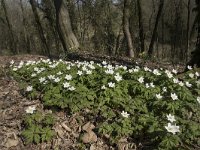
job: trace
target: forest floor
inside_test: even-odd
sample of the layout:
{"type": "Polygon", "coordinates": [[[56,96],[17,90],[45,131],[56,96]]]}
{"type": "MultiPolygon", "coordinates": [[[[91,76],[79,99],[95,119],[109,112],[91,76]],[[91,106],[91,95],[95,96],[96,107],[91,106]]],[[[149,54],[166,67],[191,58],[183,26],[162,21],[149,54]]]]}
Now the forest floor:
{"type": "MultiPolygon", "coordinates": [[[[24,145],[24,143],[20,136],[22,129],[21,122],[22,124],[22,119],[25,114],[25,110],[28,106],[37,105],[37,107],[44,111],[49,111],[47,110],[43,110],[43,106],[40,100],[36,99],[31,101],[29,100],[20,93],[19,83],[10,77],[8,73],[9,67],[9,63],[12,59],[16,62],[31,60],[38,60],[46,57],[35,55],[20,55],[16,56],[0,56],[0,150],[25,150],[30,149],[28,150],[51,149],[55,149],[59,147],[59,149],[63,149],[67,150],[68,149],[73,150],[77,149],[77,138],[80,136],[70,131],[77,130],[81,130],[81,126],[75,121],[74,116],[67,117],[65,112],[59,112],[55,114],[58,120],[55,129],[58,134],[56,138],[50,143],[43,143],[38,145],[32,144],[28,145],[24,145]],[[66,123],[66,121],[69,129],[63,124],[66,123]]],[[[90,150],[99,150],[116,149],[108,145],[107,145],[103,139],[98,138],[97,142],[90,145],[90,150]]],[[[122,150],[126,150],[126,145],[129,144],[123,141],[117,145],[117,149],[122,150]]],[[[155,63],[145,62],[151,67],[157,67],[161,65],[160,63],[155,63]]],[[[162,68],[173,68],[173,66],[169,64],[165,64],[162,68]]],[[[179,66],[175,69],[183,70],[183,66],[179,66]]],[[[79,114],[74,114],[77,115],[79,114]]]]}

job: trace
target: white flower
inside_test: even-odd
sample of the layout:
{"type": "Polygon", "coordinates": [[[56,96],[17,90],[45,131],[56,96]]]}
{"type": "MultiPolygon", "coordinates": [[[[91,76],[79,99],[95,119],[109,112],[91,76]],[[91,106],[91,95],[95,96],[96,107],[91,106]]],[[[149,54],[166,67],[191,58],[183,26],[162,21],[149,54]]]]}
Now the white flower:
{"type": "Polygon", "coordinates": [[[63,84],[64,89],[65,88],[69,88],[70,87],[70,83],[66,82],[64,83],[63,84]]]}
{"type": "Polygon", "coordinates": [[[52,78],[54,80],[55,79],[55,75],[50,75],[47,77],[51,80],[52,78]]]}
{"type": "Polygon", "coordinates": [[[72,76],[68,74],[65,76],[66,81],[67,80],[71,80],[72,78],[72,76]]]}
{"type": "Polygon", "coordinates": [[[31,76],[32,77],[34,77],[38,74],[35,73],[34,72],[31,76]]]}
{"type": "Polygon", "coordinates": [[[138,68],[134,68],[133,70],[134,72],[138,72],[140,70],[138,68]]]}
{"type": "Polygon", "coordinates": [[[86,73],[87,74],[92,74],[92,71],[91,70],[87,70],[86,73]]]}
{"type": "Polygon", "coordinates": [[[57,65],[57,64],[53,64],[48,66],[51,68],[55,68],[57,65]]]}
{"type": "Polygon", "coordinates": [[[145,84],[146,88],[149,88],[150,87],[148,83],[145,84]]]}
{"type": "Polygon", "coordinates": [[[37,74],[41,73],[43,71],[39,69],[37,72],[37,74]]]}
{"type": "Polygon", "coordinates": [[[118,73],[114,76],[115,78],[118,82],[122,80],[122,76],[118,75],[120,74],[118,73]]]}
{"type": "Polygon", "coordinates": [[[114,67],[112,65],[108,65],[107,68],[111,70],[113,70],[114,67]]]}
{"type": "Polygon", "coordinates": [[[178,84],[181,86],[184,86],[184,84],[181,80],[178,84]]]}
{"type": "Polygon", "coordinates": [[[26,91],[29,92],[33,90],[33,87],[31,86],[27,86],[26,91]]]}
{"type": "Polygon", "coordinates": [[[155,86],[153,83],[154,82],[151,82],[150,85],[153,89],[155,86]]]}
{"type": "Polygon", "coordinates": [[[17,71],[19,69],[15,67],[14,69],[13,67],[13,71],[17,71]]]}
{"type": "Polygon", "coordinates": [[[190,70],[192,70],[192,66],[187,65],[189,66],[186,67],[190,70]]]}
{"type": "Polygon", "coordinates": [[[126,70],[127,70],[127,66],[123,66],[123,69],[126,70]]]}
{"type": "Polygon", "coordinates": [[[71,69],[71,66],[68,66],[66,67],[68,71],[69,70],[71,69]]]}
{"type": "Polygon", "coordinates": [[[176,132],[180,132],[179,127],[180,126],[173,125],[170,123],[167,124],[169,125],[164,127],[166,128],[168,132],[170,132],[174,134],[176,134],[176,132]]]}
{"type": "Polygon", "coordinates": [[[89,64],[88,67],[93,70],[96,69],[94,68],[96,67],[91,64],[89,64]]]}
{"type": "Polygon", "coordinates": [[[128,72],[131,73],[133,72],[133,69],[129,69],[128,72]]]}
{"type": "Polygon", "coordinates": [[[178,79],[174,78],[173,81],[174,83],[178,83],[180,81],[178,79]]]}
{"type": "Polygon", "coordinates": [[[105,61],[102,62],[103,65],[107,65],[107,62],[105,61]]]}
{"type": "Polygon", "coordinates": [[[191,84],[187,81],[185,82],[187,87],[192,87],[192,84],[191,84]]]}
{"type": "Polygon", "coordinates": [[[45,77],[42,77],[39,79],[40,83],[44,82],[46,80],[45,77]]]}
{"type": "Polygon", "coordinates": [[[158,75],[158,76],[162,74],[157,70],[159,69],[154,69],[153,72],[153,74],[158,75]]]}
{"type": "Polygon", "coordinates": [[[106,86],[104,85],[100,88],[102,89],[106,89],[106,86]]]}
{"type": "Polygon", "coordinates": [[[107,74],[114,74],[114,71],[112,69],[108,69],[104,72],[107,74]]]}
{"type": "Polygon", "coordinates": [[[10,63],[10,65],[13,65],[14,64],[14,60],[11,60],[10,63]]]}
{"type": "Polygon", "coordinates": [[[162,99],[163,95],[162,97],[160,93],[158,94],[156,94],[156,98],[158,99],[162,99]]]}
{"type": "Polygon", "coordinates": [[[82,69],[83,71],[87,71],[88,70],[85,65],[84,67],[83,65],[82,69]]]}
{"type": "Polygon", "coordinates": [[[58,75],[62,75],[63,74],[60,70],[57,74],[58,75]]]}
{"type": "Polygon", "coordinates": [[[108,85],[109,87],[114,88],[115,87],[115,83],[111,82],[109,82],[108,85]]]}
{"type": "Polygon", "coordinates": [[[177,100],[178,98],[178,97],[175,93],[171,93],[171,97],[173,100],[177,100]]]}
{"type": "Polygon", "coordinates": [[[43,67],[41,68],[40,69],[41,72],[47,70],[43,67]]]}
{"type": "Polygon", "coordinates": [[[76,88],[72,86],[70,87],[69,88],[70,91],[74,91],[76,88]]]}
{"type": "Polygon", "coordinates": [[[38,66],[37,68],[36,66],[34,69],[35,72],[38,72],[39,70],[38,66]]]}
{"type": "Polygon", "coordinates": [[[60,78],[58,77],[54,79],[54,82],[58,83],[59,81],[60,83],[60,78]]]}
{"type": "Polygon", "coordinates": [[[175,118],[176,117],[170,114],[168,115],[167,116],[168,121],[170,121],[172,123],[176,121],[175,118]]]}
{"type": "Polygon", "coordinates": [[[82,71],[78,71],[77,73],[80,77],[83,73],[82,71]]]}
{"type": "Polygon", "coordinates": [[[172,78],[173,76],[173,74],[168,70],[166,70],[165,73],[167,74],[168,78],[172,78]]]}
{"type": "Polygon", "coordinates": [[[145,72],[146,71],[147,71],[151,70],[147,67],[144,67],[145,72]]]}
{"type": "Polygon", "coordinates": [[[194,78],[194,74],[192,73],[190,73],[189,76],[190,78],[194,78]]]}
{"type": "Polygon", "coordinates": [[[19,66],[23,66],[24,64],[24,62],[22,61],[20,61],[19,66]]]}
{"type": "Polygon", "coordinates": [[[121,115],[126,118],[128,118],[130,114],[126,113],[128,112],[122,111],[121,115]]]}
{"type": "Polygon", "coordinates": [[[197,101],[200,105],[200,97],[197,97],[197,101]]]}
{"type": "Polygon", "coordinates": [[[200,76],[198,72],[195,72],[195,74],[198,78],[200,76]]]}
{"type": "Polygon", "coordinates": [[[23,67],[20,65],[17,67],[19,69],[23,67]]]}
{"type": "Polygon", "coordinates": [[[29,106],[25,111],[27,112],[25,113],[34,114],[32,113],[36,110],[36,106],[29,106]]]}
{"type": "Polygon", "coordinates": [[[167,92],[167,88],[165,87],[164,87],[161,89],[165,92],[167,92]]]}
{"type": "Polygon", "coordinates": [[[173,69],[172,72],[175,74],[177,74],[177,70],[173,69]]]}
{"type": "Polygon", "coordinates": [[[141,77],[137,80],[141,83],[145,82],[144,81],[144,77],[141,77]]]}

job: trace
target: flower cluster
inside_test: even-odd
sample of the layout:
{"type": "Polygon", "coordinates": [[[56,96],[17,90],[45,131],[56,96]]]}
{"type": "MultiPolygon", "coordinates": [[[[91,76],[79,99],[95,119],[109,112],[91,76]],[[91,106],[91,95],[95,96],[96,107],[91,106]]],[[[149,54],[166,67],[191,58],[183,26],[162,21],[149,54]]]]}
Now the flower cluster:
{"type": "Polygon", "coordinates": [[[172,133],[175,134],[178,132],[180,132],[179,126],[176,126],[176,124],[173,125],[172,123],[176,121],[175,118],[176,117],[170,114],[168,115],[167,116],[168,121],[170,121],[166,127],[165,125],[165,127],[167,131],[172,133]]]}
{"type": "MultiPolygon", "coordinates": [[[[91,110],[89,115],[95,116],[100,114],[100,118],[105,118],[105,122],[98,121],[99,133],[115,136],[118,138],[131,136],[134,134],[140,137],[140,132],[160,132],[161,128],[163,133],[168,132],[175,134],[179,133],[181,131],[182,137],[192,138],[190,135],[185,135],[186,133],[195,132],[185,126],[190,126],[190,123],[184,115],[177,116],[181,114],[187,114],[194,107],[195,116],[191,116],[192,120],[196,120],[191,125],[197,120],[199,112],[200,97],[198,92],[200,86],[199,73],[191,70],[183,77],[179,77],[176,69],[168,70],[160,68],[154,69],[146,67],[134,66],[113,65],[108,62],[104,61],[101,63],[75,61],[75,62],[59,60],[59,61],[42,60],[25,62],[21,61],[17,66],[14,61],[10,62],[11,70],[14,76],[24,81],[26,95],[32,99],[34,99],[34,95],[41,93],[42,102],[47,106],[57,107],[68,110],[73,114],[87,109],[91,110]],[[176,120],[177,118],[181,127],[181,130],[176,120]],[[168,122],[166,122],[165,117],[166,113],[168,122]],[[168,114],[170,112],[174,114],[168,114]]],[[[32,106],[25,109],[26,113],[32,113],[36,110],[35,106],[32,106]]],[[[161,135],[156,135],[156,137],[150,137],[153,141],[165,139],[161,135]]],[[[167,134],[161,134],[163,136],[175,138],[178,136],[169,136],[169,133],[167,134]]]]}

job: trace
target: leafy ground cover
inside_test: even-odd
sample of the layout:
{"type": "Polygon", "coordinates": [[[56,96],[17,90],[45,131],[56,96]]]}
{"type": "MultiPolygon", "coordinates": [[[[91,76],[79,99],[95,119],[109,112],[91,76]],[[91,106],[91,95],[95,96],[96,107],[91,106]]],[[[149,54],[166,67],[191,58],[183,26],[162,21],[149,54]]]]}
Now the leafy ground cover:
{"type": "Polygon", "coordinates": [[[15,57],[5,57],[5,59],[0,59],[0,65],[5,64],[0,69],[0,117],[1,121],[0,126],[0,149],[92,149],[98,150],[111,149],[127,150],[130,149],[199,149],[199,81],[199,71],[189,67],[190,71],[181,75],[176,75],[176,70],[156,69],[155,66],[151,68],[135,66],[131,67],[111,65],[105,62],[99,62],[99,64],[92,62],[57,61],[51,62],[45,58],[30,56],[15,57]],[[15,62],[11,61],[13,58],[15,62]]]}
{"type": "MultiPolygon", "coordinates": [[[[80,143],[78,149],[83,149],[88,148],[89,144],[96,142],[98,137],[103,139],[109,145],[115,147],[119,141],[127,142],[131,143],[128,149],[134,148],[149,149],[178,149],[199,148],[200,144],[200,112],[199,108],[200,102],[200,88],[199,73],[189,66],[190,71],[179,78],[176,70],[166,70],[161,68],[153,69],[146,67],[141,67],[137,66],[129,67],[118,65],[112,65],[105,61],[101,63],[72,61],[51,61],[47,59],[42,59],[38,61],[33,61],[21,62],[17,64],[13,61],[10,62],[11,74],[20,84],[22,94],[31,100],[39,98],[44,106],[53,112],[64,111],[68,118],[76,114],[80,114],[76,119],[82,125],[90,121],[89,126],[94,126],[90,130],[80,131],[80,135],[76,137],[80,143]],[[79,117],[84,115],[84,121],[79,117]],[[85,132],[88,132],[89,136],[85,136],[85,132]],[[92,135],[93,138],[88,138],[92,135]]],[[[29,138],[29,142],[33,142],[38,143],[44,141],[48,141],[49,137],[43,140],[37,134],[36,142],[33,137],[29,138]]],[[[27,110],[29,117],[38,113],[37,107],[33,107],[32,111],[27,110]]],[[[37,124],[29,124],[29,126],[36,128],[37,126],[41,127],[41,123],[37,124]]],[[[25,142],[28,138],[24,136],[25,142]]]]}

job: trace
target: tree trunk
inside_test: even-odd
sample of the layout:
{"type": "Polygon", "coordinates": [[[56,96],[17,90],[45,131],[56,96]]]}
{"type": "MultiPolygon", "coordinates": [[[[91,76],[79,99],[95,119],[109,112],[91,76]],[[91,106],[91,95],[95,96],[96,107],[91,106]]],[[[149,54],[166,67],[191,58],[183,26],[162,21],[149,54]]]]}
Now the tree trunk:
{"type": "MultiPolygon", "coordinates": [[[[193,68],[196,63],[197,67],[200,67],[200,1],[198,0],[196,0],[196,5],[197,5],[195,9],[195,10],[197,14],[196,18],[197,20],[197,34],[196,47],[195,51],[192,52],[192,56],[190,60],[187,64],[188,65],[192,66],[193,68]]],[[[185,71],[186,71],[188,70],[186,65],[185,71]]]]}
{"type": "Polygon", "coordinates": [[[30,2],[34,16],[37,26],[38,32],[39,32],[39,36],[42,42],[44,49],[43,53],[44,55],[48,55],[50,58],[50,53],[46,38],[45,37],[43,28],[41,23],[40,20],[37,10],[36,5],[36,1],[34,0],[30,0],[30,2]]]}
{"type": "Polygon", "coordinates": [[[79,47],[79,43],[75,35],[72,30],[71,23],[69,15],[68,10],[63,0],[54,0],[54,4],[56,9],[56,23],[59,36],[63,46],[65,52],[67,52],[69,50],[77,50],[79,47]]]}
{"type": "Polygon", "coordinates": [[[129,7],[131,3],[131,0],[124,0],[124,4],[123,15],[123,28],[124,34],[126,38],[128,47],[128,55],[129,57],[133,57],[135,56],[134,54],[134,50],[133,46],[132,39],[129,26],[129,15],[130,17],[129,10],[130,12],[129,7]]]}
{"type": "Polygon", "coordinates": [[[1,5],[2,5],[5,16],[6,22],[8,27],[9,37],[9,44],[10,50],[11,50],[13,54],[18,54],[19,52],[15,49],[17,49],[16,45],[16,41],[15,40],[12,26],[9,19],[7,11],[6,4],[4,0],[1,0],[1,5]]]}
{"type": "Polygon", "coordinates": [[[140,51],[141,53],[145,51],[144,42],[144,33],[143,22],[143,18],[141,6],[141,2],[140,1],[142,0],[137,0],[138,12],[139,26],[139,30],[140,44],[140,51]]]}
{"type": "Polygon", "coordinates": [[[195,51],[196,58],[195,62],[198,68],[199,66],[200,68],[200,1],[196,2],[197,4],[197,10],[198,16],[197,14],[198,20],[198,24],[197,22],[198,27],[197,29],[198,31],[197,38],[196,49],[196,53],[195,51]]]}
{"type": "Polygon", "coordinates": [[[186,44],[185,55],[185,59],[187,63],[188,57],[188,52],[190,44],[189,40],[190,42],[189,38],[190,40],[189,35],[190,30],[189,32],[190,24],[190,6],[191,0],[188,0],[187,11],[188,11],[187,16],[187,29],[186,33],[187,31],[186,36],[186,44]]]}
{"type": "Polygon", "coordinates": [[[26,50],[29,55],[31,53],[30,46],[30,40],[28,31],[27,22],[25,16],[25,14],[22,0],[20,0],[20,5],[22,13],[22,17],[23,21],[22,20],[23,24],[23,31],[25,43],[26,50]]]}
{"type": "Polygon", "coordinates": [[[151,57],[153,53],[153,49],[156,37],[156,34],[158,25],[162,12],[164,4],[164,0],[160,0],[160,2],[157,15],[156,17],[155,26],[154,27],[152,36],[151,41],[149,46],[148,55],[151,57]]]}
{"type": "MultiPolygon", "coordinates": [[[[44,12],[45,16],[46,17],[48,22],[49,34],[53,36],[53,38],[54,43],[55,41],[55,48],[57,52],[58,52],[60,48],[59,49],[60,45],[60,39],[57,31],[56,22],[56,11],[54,5],[54,1],[52,0],[43,0],[42,2],[42,6],[44,7],[42,11],[44,12]]],[[[49,39],[50,41],[47,42],[51,42],[52,40],[50,36],[49,39]]],[[[51,43],[50,43],[51,45],[53,44],[51,43]]]]}

